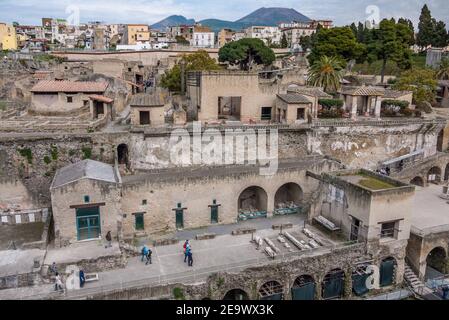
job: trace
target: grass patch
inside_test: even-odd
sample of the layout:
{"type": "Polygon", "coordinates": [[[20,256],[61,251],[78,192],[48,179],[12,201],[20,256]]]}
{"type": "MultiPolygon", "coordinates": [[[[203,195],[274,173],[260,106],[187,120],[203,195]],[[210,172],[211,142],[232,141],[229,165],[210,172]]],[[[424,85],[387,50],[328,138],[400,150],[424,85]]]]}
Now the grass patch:
{"type": "Polygon", "coordinates": [[[88,147],[83,147],[82,150],[83,156],[83,160],[87,159],[91,159],[92,157],[92,148],[88,147]]]}
{"type": "Polygon", "coordinates": [[[173,294],[175,299],[178,300],[185,300],[185,297],[183,289],[178,287],[175,287],[173,290],[173,294]]]}
{"type": "Polygon", "coordinates": [[[45,156],[43,160],[46,165],[47,163],[47,165],[51,163],[51,160],[49,156],[45,156]]]}
{"type": "Polygon", "coordinates": [[[56,161],[58,158],[58,150],[56,146],[51,146],[51,158],[56,161]]]}
{"type": "Polygon", "coordinates": [[[6,101],[0,101],[0,111],[6,110],[7,105],[6,101]]]}
{"type": "Polygon", "coordinates": [[[395,188],[396,186],[392,184],[370,176],[366,174],[360,173],[358,175],[364,178],[359,181],[358,184],[366,188],[373,190],[381,190],[395,188]]]}

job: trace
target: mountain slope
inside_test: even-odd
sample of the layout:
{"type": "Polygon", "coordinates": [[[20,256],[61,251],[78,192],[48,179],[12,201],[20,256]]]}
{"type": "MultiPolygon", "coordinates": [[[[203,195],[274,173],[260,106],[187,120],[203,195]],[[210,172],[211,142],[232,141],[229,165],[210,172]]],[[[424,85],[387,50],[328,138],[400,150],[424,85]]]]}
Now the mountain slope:
{"type": "Polygon", "coordinates": [[[224,29],[228,29],[239,30],[243,28],[244,26],[243,24],[235,22],[216,19],[204,19],[206,20],[201,20],[200,22],[203,26],[207,26],[217,33],[221,30],[224,29]]]}
{"type": "Polygon", "coordinates": [[[269,26],[275,26],[283,22],[292,22],[290,21],[307,22],[312,20],[294,9],[274,7],[268,8],[263,7],[240,19],[235,22],[240,23],[246,26],[256,25],[269,26]]]}
{"type": "Polygon", "coordinates": [[[161,30],[165,30],[165,28],[172,26],[187,25],[191,25],[195,23],[195,19],[188,19],[183,16],[179,15],[172,15],[152,25],[151,26],[152,29],[161,30]]]}

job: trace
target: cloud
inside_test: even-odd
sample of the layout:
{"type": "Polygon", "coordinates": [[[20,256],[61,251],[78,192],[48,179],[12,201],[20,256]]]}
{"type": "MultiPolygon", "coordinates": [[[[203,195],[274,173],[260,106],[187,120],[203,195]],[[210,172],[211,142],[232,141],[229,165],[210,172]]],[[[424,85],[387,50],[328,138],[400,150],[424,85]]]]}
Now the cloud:
{"type": "Polygon", "coordinates": [[[41,17],[56,17],[67,18],[66,8],[71,5],[79,6],[81,22],[100,21],[112,23],[154,23],[170,15],[176,14],[199,20],[207,18],[214,18],[228,20],[236,20],[263,6],[268,7],[285,7],[292,8],[312,18],[321,19],[333,19],[337,25],[344,25],[352,22],[363,21],[370,15],[366,13],[367,6],[375,6],[379,8],[380,18],[401,17],[411,18],[417,24],[422,6],[427,3],[435,17],[449,23],[449,7],[444,0],[359,0],[355,1],[337,0],[243,0],[228,0],[224,1],[210,0],[75,0],[0,0],[0,21],[10,22],[17,21],[23,24],[40,24],[41,17]]]}

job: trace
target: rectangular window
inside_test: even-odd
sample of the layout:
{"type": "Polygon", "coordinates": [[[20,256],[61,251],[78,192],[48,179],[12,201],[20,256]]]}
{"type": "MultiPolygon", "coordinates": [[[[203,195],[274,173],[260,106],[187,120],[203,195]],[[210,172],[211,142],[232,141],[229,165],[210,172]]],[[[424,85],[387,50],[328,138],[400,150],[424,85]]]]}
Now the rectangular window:
{"type": "Polygon", "coordinates": [[[272,118],[272,108],[270,107],[262,107],[261,118],[261,120],[271,120],[272,118]]]}
{"type": "Polygon", "coordinates": [[[136,213],[135,216],[135,229],[138,230],[144,230],[144,214],[142,213],[136,213]]]}
{"type": "Polygon", "coordinates": [[[304,120],[305,118],[305,109],[303,108],[298,108],[297,111],[297,120],[304,120]]]}
{"type": "Polygon", "coordinates": [[[140,125],[149,125],[150,123],[150,112],[148,111],[140,111],[139,113],[140,121],[140,125]]]}
{"type": "Polygon", "coordinates": [[[397,222],[388,222],[386,223],[382,223],[381,226],[381,238],[396,238],[396,226],[397,222]]]}
{"type": "Polygon", "coordinates": [[[15,215],[15,220],[16,224],[21,224],[22,223],[21,219],[21,215],[15,215]]]}
{"type": "Polygon", "coordinates": [[[35,214],[33,213],[31,213],[28,215],[29,219],[30,224],[31,223],[35,222],[35,214]]]}
{"type": "Polygon", "coordinates": [[[8,216],[2,216],[1,218],[1,222],[4,223],[8,223],[8,216]]]}
{"type": "Polygon", "coordinates": [[[142,205],[147,205],[147,200],[145,199],[143,200],[142,201],[142,205]]]}
{"type": "Polygon", "coordinates": [[[84,196],[84,201],[85,203],[89,203],[90,201],[90,197],[87,195],[84,196]]]}
{"type": "Polygon", "coordinates": [[[69,96],[67,98],[67,103],[73,103],[73,97],[69,96]]]}

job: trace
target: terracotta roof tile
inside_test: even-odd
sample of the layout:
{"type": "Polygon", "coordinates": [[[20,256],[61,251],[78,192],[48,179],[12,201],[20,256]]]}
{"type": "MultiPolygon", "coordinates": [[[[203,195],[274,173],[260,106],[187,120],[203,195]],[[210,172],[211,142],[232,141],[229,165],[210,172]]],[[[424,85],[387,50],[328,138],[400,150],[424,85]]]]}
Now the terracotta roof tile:
{"type": "Polygon", "coordinates": [[[365,86],[362,86],[358,87],[350,87],[342,88],[340,93],[355,96],[384,96],[385,92],[385,89],[377,87],[365,86]]]}
{"type": "Polygon", "coordinates": [[[83,82],[61,81],[57,81],[47,80],[45,81],[41,81],[36,84],[31,90],[31,92],[70,92],[74,93],[76,92],[95,93],[107,91],[108,83],[104,82],[83,82]]]}
{"type": "Polygon", "coordinates": [[[99,95],[90,95],[89,98],[93,100],[102,102],[107,103],[112,103],[114,100],[105,96],[99,95]]]}
{"type": "Polygon", "coordinates": [[[296,104],[312,103],[304,96],[299,94],[293,93],[289,93],[287,94],[278,94],[277,97],[278,97],[282,100],[287,103],[296,104]]]}

